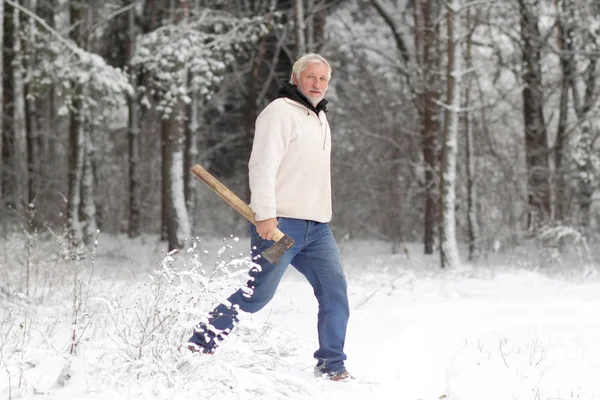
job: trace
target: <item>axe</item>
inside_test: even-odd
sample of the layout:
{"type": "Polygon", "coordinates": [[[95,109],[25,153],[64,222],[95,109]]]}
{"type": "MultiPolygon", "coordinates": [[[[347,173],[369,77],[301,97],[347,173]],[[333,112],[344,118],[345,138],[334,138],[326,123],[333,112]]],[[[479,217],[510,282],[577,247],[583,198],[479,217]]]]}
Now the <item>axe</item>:
{"type": "MultiPolygon", "coordinates": [[[[255,214],[248,205],[232,192],[201,166],[197,164],[191,168],[191,172],[214,191],[231,206],[249,221],[256,226],[255,214]]],[[[293,239],[276,228],[273,237],[273,239],[276,243],[268,249],[262,252],[263,257],[272,264],[276,264],[280,258],[294,243],[293,239]]]]}

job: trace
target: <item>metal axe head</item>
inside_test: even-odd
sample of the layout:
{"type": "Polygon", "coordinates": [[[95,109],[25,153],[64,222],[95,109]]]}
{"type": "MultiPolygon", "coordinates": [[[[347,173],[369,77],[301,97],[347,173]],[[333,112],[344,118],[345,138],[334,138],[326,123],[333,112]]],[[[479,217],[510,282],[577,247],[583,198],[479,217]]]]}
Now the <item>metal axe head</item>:
{"type": "Polygon", "coordinates": [[[277,264],[282,255],[294,244],[294,240],[287,235],[282,236],[275,244],[266,250],[262,252],[262,256],[268,261],[273,264],[277,264]]]}

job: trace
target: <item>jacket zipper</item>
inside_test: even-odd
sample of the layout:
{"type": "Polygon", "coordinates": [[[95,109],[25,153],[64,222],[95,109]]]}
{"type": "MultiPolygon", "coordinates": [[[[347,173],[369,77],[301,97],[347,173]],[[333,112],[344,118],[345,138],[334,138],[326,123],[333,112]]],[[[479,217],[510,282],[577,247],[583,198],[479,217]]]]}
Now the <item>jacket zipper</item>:
{"type": "MultiPolygon", "coordinates": [[[[325,150],[327,134],[327,127],[325,127],[324,138],[323,142],[323,146],[322,150],[325,150]]],[[[317,113],[316,116],[318,119],[320,123],[321,127],[323,127],[323,123],[321,119],[317,113]]],[[[307,113],[307,116],[310,116],[310,111],[307,107],[306,109],[307,113]]],[[[323,129],[320,130],[323,132],[323,129]]]]}

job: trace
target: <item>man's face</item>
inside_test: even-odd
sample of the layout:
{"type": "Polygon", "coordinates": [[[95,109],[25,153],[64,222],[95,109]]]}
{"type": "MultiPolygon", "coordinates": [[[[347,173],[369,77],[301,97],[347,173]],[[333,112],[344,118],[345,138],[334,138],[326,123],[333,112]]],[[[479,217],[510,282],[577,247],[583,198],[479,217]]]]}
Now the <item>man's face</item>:
{"type": "Polygon", "coordinates": [[[306,68],[300,73],[300,77],[298,79],[294,74],[293,84],[297,86],[301,93],[315,106],[323,99],[328,88],[328,68],[326,64],[322,62],[314,62],[308,64],[306,68]]]}

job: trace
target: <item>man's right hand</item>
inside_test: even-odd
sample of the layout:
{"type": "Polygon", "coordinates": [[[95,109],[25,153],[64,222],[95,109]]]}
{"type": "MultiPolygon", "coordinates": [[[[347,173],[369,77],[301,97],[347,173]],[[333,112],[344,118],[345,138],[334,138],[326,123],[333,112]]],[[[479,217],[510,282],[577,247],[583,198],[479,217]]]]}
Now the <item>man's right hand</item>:
{"type": "Polygon", "coordinates": [[[272,240],[274,233],[275,229],[278,224],[277,218],[270,218],[265,220],[260,221],[256,221],[256,228],[259,235],[262,239],[268,240],[272,240]]]}

